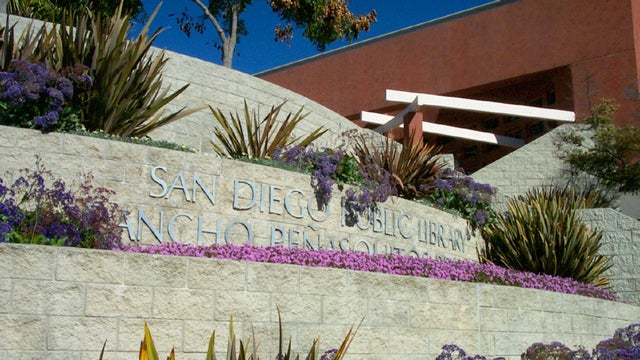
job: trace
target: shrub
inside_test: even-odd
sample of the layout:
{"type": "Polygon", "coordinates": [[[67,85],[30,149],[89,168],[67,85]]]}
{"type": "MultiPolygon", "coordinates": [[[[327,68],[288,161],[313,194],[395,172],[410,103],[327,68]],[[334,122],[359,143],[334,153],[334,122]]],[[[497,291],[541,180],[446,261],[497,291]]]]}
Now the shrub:
{"type": "Polygon", "coordinates": [[[496,216],[495,212],[491,206],[492,198],[496,191],[489,185],[475,182],[473,178],[465,175],[462,170],[455,171],[451,169],[444,169],[441,173],[438,179],[435,180],[432,186],[428,187],[429,192],[425,199],[428,203],[439,208],[453,210],[460,214],[461,216],[470,220],[474,226],[482,227],[494,221],[496,216]]]}
{"type": "Polygon", "coordinates": [[[554,342],[547,344],[539,343],[535,343],[528,347],[525,352],[521,356],[523,360],[590,360],[592,359],[588,351],[581,349],[574,351],[565,345],[559,342],[554,342]]]}
{"type": "Polygon", "coordinates": [[[617,104],[611,99],[603,99],[591,108],[591,115],[582,122],[587,127],[585,131],[566,131],[561,133],[555,143],[559,156],[570,168],[574,172],[584,172],[597,178],[606,189],[623,192],[640,192],[640,128],[633,126],[617,127],[613,121],[613,115],[618,108],[617,104]]]}
{"type": "Polygon", "coordinates": [[[482,229],[482,234],[486,244],[483,255],[484,259],[497,265],[513,269],[572,278],[578,281],[590,283],[599,286],[606,286],[608,282],[603,273],[611,267],[610,259],[597,253],[601,247],[602,233],[588,228],[579,218],[575,210],[581,205],[554,186],[531,190],[525,195],[508,201],[506,213],[498,215],[495,221],[482,229]]]}
{"type": "MultiPolygon", "coordinates": [[[[254,338],[252,347],[251,340],[236,342],[236,335],[233,328],[233,318],[230,318],[228,344],[225,360],[260,360],[257,351],[257,344],[254,338]]],[[[308,354],[304,359],[311,360],[339,360],[343,359],[360,326],[354,330],[352,326],[347,333],[340,347],[336,349],[330,349],[320,355],[318,350],[319,342],[318,337],[314,340],[308,354]]],[[[145,321],[144,326],[144,336],[140,346],[139,360],[160,360],[149,329],[145,321]]],[[[279,348],[276,360],[294,359],[298,360],[300,355],[294,355],[291,351],[291,340],[287,349],[283,351],[283,342],[282,323],[279,310],[278,308],[279,324],[279,348]]],[[[211,360],[215,359],[214,349],[215,345],[215,330],[210,337],[207,349],[206,359],[211,360]]],[[[175,360],[175,355],[173,347],[167,360],[175,360]]],[[[106,342],[106,340],[99,359],[103,359],[106,342]]]]}
{"type": "MultiPolygon", "coordinates": [[[[486,356],[478,355],[468,356],[464,350],[458,346],[454,344],[443,345],[441,354],[435,360],[487,360],[486,356]]],[[[504,360],[504,357],[497,357],[492,360],[504,360]]]]}
{"type": "Polygon", "coordinates": [[[312,174],[312,179],[311,183],[314,189],[317,202],[321,209],[329,203],[331,199],[334,185],[336,185],[340,191],[344,190],[346,185],[353,185],[345,191],[345,206],[350,215],[355,217],[357,213],[373,207],[379,202],[384,202],[391,195],[395,195],[395,189],[390,176],[384,169],[378,168],[374,171],[375,164],[369,164],[364,167],[367,171],[362,172],[363,166],[359,165],[353,156],[349,155],[341,148],[335,150],[326,148],[316,149],[312,144],[306,147],[297,146],[287,149],[277,149],[274,155],[274,160],[289,164],[312,174]]]}
{"type": "Polygon", "coordinates": [[[93,80],[84,73],[84,67],[78,66],[66,69],[61,73],[46,68],[43,63],[33,64],[21,59],[11,60],[6,72],[0,71],[0,124],[5,125],[40,129],[48,131],[76,131],[84,129],[80,121],[81,111],[78,102],[74,100],[79,98],[90,89],[93,80]]]}
{"type": "Polygon", "coordinates": [[[354,153],[363,167],[363,174],[371,169],[366,167],[372,165],[374,170],[383,169],[389,173],[395,186],[397,195],[408,200],[423,198],[427,196],[432,185],[444,167],[440,161],[440,157],[437,153],[439,149],[435,146],[426,143],[412,145],[413,141],[409,139],[402,147],[388,137],[382,147],[363,136],[354,136],[354,153]]]}
{"type": "Polygon", "coordinates": [[[230,113],[230,120],[218,109],[209,108],[218,124],[214,130],[214,136],[220,143],[212,143],[214,149],[219,155],[234,158],[271,158],[276,150],[285,148],[295,145],[305,147],[328,131],[321,128],[316,129],[303,139],[299,137],[293,137],[293,130],[307,115],[302,113],[302,108],[295,114],[289,113],[283,121],[278,124],[278,117],[284,103],[271,108],[268,114],[261,120],[258,110],[250,111],[245,100],[244,105],[244,122],[237,112],[235,116],[230,113]]]}
{"type": "Polygon", "coordinates": [[[112,17],[94,16],[88,9],[80,9],[75,13],[66,13],[62,18],[61,24],[53,26],[45,24],[34,34],[30,26],[15,44],[13,40],[13,28],[5,29],[3,36],[5,42],[2,51],[6,63],[7,57],[24,59],[36,63],[43,62],[50,68],[60,72],[64,69],[79,64],[85,65],[94,80],[92,90],[81,103],[82,123],[88,131],[102,130],[106,133],[128,137],[141,137],[158,128],[200,109],[186,110],[182,109],[163,116],[162,108],[185,90],[189,85],[184,86],[172,93],[162,86],[162,70],[167,60],[164,56],[164,51],[150,52],[151,44],[159,34],[158,30],[149,35],[149,28],[158,8],[149,18],[139,35],[133,40],[129,39],[130,28],[131,24],[128,16],[123,16],[120,7],[112,17]]]}
{"type": "Polygon", "coordinates": [[[622,360],[633,359],[640,359],[640,323],[634,323],[636,324],[631,324],[625,328],[620,328],[616,330],[612,338],[604,340],[597,344],[593,352],[594,358],[601,360],[611,360],[618,359],[622,360]]]}
{"type": "Polygon", "coordinates": [[[108,196],[114,193],[104,188],[96,188],[91,185],[92,176],[87,176],[75,192],[66,189],[65,183],[57,178],[49,188],[47,182],[53,180],[53,176],[38,159],[34,171],[23,170],[24,176],[19,177],[10,187],[4,186],[4,182],[0,177],[0,242],[25,243],[68,246],[103,249],[117,248],[121,246],[121,230],[118,225],[120,213],[117,204],[110,202],[108,196]]]}
{"type": "MultiPolygon", "coordinates": [[[[580,348],[573,350],[559,341],[546,344],[542,343],[535,343],[528,347],[521,356],[521,360],[631,360],[640,359],[640,324],[632,324],[624,328],[620,328],[616,330],[613,337],[600,342],[590,354],[587,349],[580,348]]],[[[487,357],[479,355],[471,356],[466,356],[465,351],[456,345],[444,345],[442,354],[435,359],[438,360],[483,360],[487,357]]],[[[495,360],[504,358],[495,358],[495,360]]]]}

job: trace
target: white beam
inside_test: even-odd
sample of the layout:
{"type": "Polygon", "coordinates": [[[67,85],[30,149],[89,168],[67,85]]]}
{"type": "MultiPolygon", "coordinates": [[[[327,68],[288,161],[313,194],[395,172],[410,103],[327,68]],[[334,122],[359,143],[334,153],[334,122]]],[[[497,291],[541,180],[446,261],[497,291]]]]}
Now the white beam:
{"type": "Polygon", "coordinates": [[[558,121],[575,122],[575,113],[570,111],[542,108],[520,105],[516,105],[487,101],[476,100],[461,98],[417,93],[393,90],[386,90],[386,100],[391,101],[405,103],[410,103],[417,100],[417,106],[431,106],[441,108],[446,108],[488,113],[558,121]]]}
{"type": "MultiPolygon", "coordinates": [[[[423,122],[422,129],[424,133],[430,133],[458,138],[505,146],[517,148],[522,146],[526,143],[524,140],[512,137],[498,135],[491,133],[438,124],[427,122],[423,122]]],[[[361,114],[361,120],[368,123],[377,124],[389,124],[390,120],[394,119],[393,116],[363,111],[361,114]]],[[[402,123],[399,127],[403,127],[402,123]]]]}
{"type": "Polygon", "coordinates": [[[409,113],[417,111],[418,105],[418,98],[414,97],[413,101],[410,101],[408,106],[400,112],[394,116],[390,116],[386,123],[382,123],[382,125],[373,130],[380,133],[388,132],[402,125],[404,121],[404,116],[409,113]]]}

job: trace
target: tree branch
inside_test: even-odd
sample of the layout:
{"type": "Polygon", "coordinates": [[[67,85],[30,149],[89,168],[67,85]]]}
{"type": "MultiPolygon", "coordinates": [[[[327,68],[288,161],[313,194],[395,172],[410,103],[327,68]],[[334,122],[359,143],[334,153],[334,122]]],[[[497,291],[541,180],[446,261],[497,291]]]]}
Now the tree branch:
{"type": "Polygon", "coordinates": [[[224,30],[220,25],[213,14],[209,11],[208,7],[200,0],[191,0],[197,5],[198,5],[216,29],[216,33],[217,32],[220,39],[223,43],[224,45],[228,40],[228,38],[224,31],[224,30]]]}

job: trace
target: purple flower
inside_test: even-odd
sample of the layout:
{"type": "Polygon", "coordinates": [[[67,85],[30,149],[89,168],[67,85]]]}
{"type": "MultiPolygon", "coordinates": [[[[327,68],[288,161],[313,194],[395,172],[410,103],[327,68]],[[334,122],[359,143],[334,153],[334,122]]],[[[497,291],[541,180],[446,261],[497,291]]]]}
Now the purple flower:
{"type": "Polygon", "coordinates": [[[7,222],[0,222],[0,242],[6,242],[5,235],[5,234],[9,233],[12,229],[12,225],[7,222]]]}
{"type": "Polygon", "coordinates": [[[74,92],[74,88],[73,83],[70,79],[62,77],[61,77],[57,79],[57,88],[60,92],[64,99],[71,99],[73,96],[74,92]]]}
{"type": "Polygon", "coordinates": [[[51,110],[46,115],[40,116],[36,116],[34,119],[34,124],[44,129],[45,129],[54,124],[59,120],[59,115],[57,111],[51,110]]]}

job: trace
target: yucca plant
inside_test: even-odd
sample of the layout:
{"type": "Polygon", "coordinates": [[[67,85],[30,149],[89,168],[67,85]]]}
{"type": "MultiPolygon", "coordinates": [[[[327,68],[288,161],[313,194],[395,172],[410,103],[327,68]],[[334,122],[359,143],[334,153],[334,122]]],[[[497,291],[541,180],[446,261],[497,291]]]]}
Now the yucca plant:
{"type": "Polygon", "coordinates": [[[80,9],[75,12],[65,12],[60,25],[45,24],[36,33],[29,27],[17,43],[12,46],[13,52],[12,57],[25,59],[35,62],[44,62],[51,68],[57,71],[80,64],[87,66],[93,81],[91,93],[83,104],[83,123],[88,131],[102,131],[109,134],[125,137],[143,137],[153,130],[201,109],[199,108],[188,110],[183,109],[163,115],[162,108],[186,90],[188,84],[173,92],[162,86],[162,71],[168,59],[164,55],[164,51],[151,52],[151,45],[160,33],[159,29],[150,34],[150,25],[158,11],[159,7],[152,14],[137,37],[131,40],[128,38],[131,25],[128,16],[122,14],[122,5],[111,18],[95,16],[87,9],[80,9]]]}
{"type": "Polygon", "coordinates": [[[294,114],[289,113],[283,121],[277,120],[284,103],[272,108],[266,116],[260,120],[259,110],[250,111],[245,100],[243,118],[236,112],[235,117],[232,113],[228,119],[219,109],[210,108],[212,113],[218,123],[214,130],[214,135],[219,143],[212,142],[215,152],[222,156],[237,158],[271,158],[276,150],[298,145],[305,147],[328,131],[320,127],[303,138],[293,136],[293,131],[307,115],[302,113],[302,108],[294,114]]]}
{"type": "MultiPolygon", "coordinates": [[[[440,161],[439,150],[437,146],[426,143],[413,143],[413,138],[409,139],[404,145],[400,145],[388,138],[382,145],[373,142],[362,135],[357,135],[354,139],[353,147],[355,156],[359,159],[360,164],[374,164],[390,173],[395,183],[398,196],[408,199],[424,198],[440,173],[444,168],[444,164],[440,161]]],[[[364,172],[372,167],[363,167],[364,172]]]]}
{"type": "MultiPolygon", "coordinates": [[[[230,318],[229,331],[227,350],[224,360],[259,360],[258,348],[254,339],[251,352],[247,351],[252,340],[246,342],[240,341],[238,343],[233,327],[233,317],[230,318]]],[[[145,321],[144,326],[144,336],[140,346],[139,356],[139,360],[160,360],[149,329],[145,321]]],[[[356,329],[350,328],[341,344],[340,348],[329,351],[332,357],[324,357],[330,360],[342,360],[344,357],[355,336],[357,331],[362,323],[362,320],[356,329]]],[[[279,310],[278,308],[280,342],[279,351],[276,359],[281,360],[300,360],[299,355],[293,355],[291,351],[291,340],[289,343],[287,351],[283,354],[282,349],[283,340],[282,323],[279,310]]],[[[313,342],[309,352],[305,358],[307,360],[325,360],[319,355],[318,348],[319,341],[317,337],[313,342]]],[[[213,331],[208,344],[206,356],[205,360],[215,360],[215,331],[213,331]]],[[[175,350],[172,348],[166,360],[175,360],[175,350]]],[[[99,360],[103,359],[106,346],[106,340],[100,354],[99,360]]]]}
{"type": "Polygon", "coordinates": [[[507,211],[497,217],[495,221],[482,229],[482,234],[486,244],[482,257],[487,261],[507,268],[570,278],[598,286],[608,286],[608,281],[603,274],[611,265],[610,258],[598,254],[602,243],[602,232],[588,228],[580,219],[576,211],[582,204],[580,200],[555,187],[545,187],[538,189],[533,189],[522,195],[507,202],[507,211]]]}

